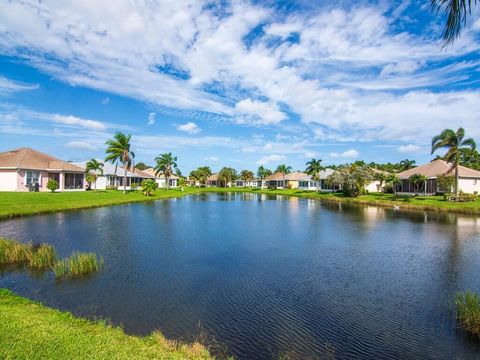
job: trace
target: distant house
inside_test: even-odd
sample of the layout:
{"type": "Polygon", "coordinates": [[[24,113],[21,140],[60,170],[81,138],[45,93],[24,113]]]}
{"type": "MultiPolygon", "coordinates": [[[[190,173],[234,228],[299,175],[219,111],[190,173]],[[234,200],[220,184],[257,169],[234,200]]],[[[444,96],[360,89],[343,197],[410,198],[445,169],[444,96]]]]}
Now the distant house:
{"type": "MultiPolygon", "coordinates": [[[[102,190],[110,188],[116,188],[120,190],[124,189],[124,166],[117,166],[117,169],[114,164],[108,163],[103,164],[103,175],[98,174],[96,182],[96,189],[102,190]]],[[[142,181],[149,178],[154,180],[154,176],[150,175],[144,171],[132,168],[127,170],[127,176],[125,190],[128,190],[132,189],[132,184],[136,184],[138,188],[142,181]]],[[[86,166],[86,162],[78,162],[74,164],[83,169],[84,173],[86,166]]],[[[95,187],[93,183],[91,188],[95,187]]]]}
{"type": "Polygon", "coordinates": [[[321,191],[328,192],[332,192],[336,191],[340,189],[338,185],[333,184],[329,183],[328,178],[331,175],[336,171],[330,168],[325,169],[319,172],[319,179],[320,185],[319,187],[321,191]]]}
{"type": "Polygon", "coordinates": [[[49,179],[56,180],[59,185],[59,191],[80,191],[85,189],[84,173],[83,169],[69,162],[61,160],[30,148],[25,147],[0,153],[0,191],[49,191],[46,186],[49,179]]]}
{"type": "MultiPolygon", "coordinates": [[[[143,171],[148,174],[149,174],[155,178],[155,180],[160,188],[166,188],[166,178],[164,174],[155,175],[155,171],[153,168],[149,168],[143,171]]],[[[179,181],[179,177],[173,174],[172,174],[169,179],[170,187],[174,188],[179,186],[178,185],[179,181]]]]}
{"type": "Polygon", "coordinates": [[[253,178],[255,179],[249,181],[245,181],[241,179],[238,179],[234,182],[236,187],[261,187],[261,180],[256,178],[253,178]]]}
{"type": "MultiPolygon", "coordinates": [[[[453,189],[441,189],[437,181],[439,176],[454,176],[455,172],[454,165],[443,160],[438,159],[428,163],[399,173],[400,183],[396,187],[397,193],[414,194],[416,189],[409,179],[413,174],[420,174],[426,176],[427,180],[420,188],[419,193],[426,195],[433,195],[437,193],[449,192],[453,189]]],[[[468,168],[463,166],[459,166],[459,190],[460,190],[466,193],[480,193],[480,171],[468,168]]]]}
{"type": "Polygon", "coordinates": [[[265,179],[267,187],[271,188],[280,189],[288,188],[293,189],[312,190],[316,190],[316,182],[312,180],[310,176],[302,172],[294,172],[287,174],[277,172],[269,176],[265,179]]]}
{"type": "MultiPolygon", "coordinates": [[[[206,185],[210,187],[225,187],[225,181],[219,180],[219,174],[217,173],[210,175],[207,180],[207,184],[206,185]]],[[[226,184],[228,188],[229,187],[232,185],[230,182],[226,184]]]]}
{"type": "Polygon", "coordinates": [[[186,185],[189,186],[199,186],[201,185],[199,181],[189,176],[189,177],[186,178],[186,185]]]}
{"type": "MultiPolygon", "coordinates": [[[[365,188],[365,190],[369,192],[383,192],[385,188],[387,182],[383,181],[382,184],[379,180],[375,180],[368,184],[365,188]]],[[[371,168],[373,169],[371,169],[374,174],[382,174],[386,176],[390,175],[390,173],[388,172],[371,168]]]]}

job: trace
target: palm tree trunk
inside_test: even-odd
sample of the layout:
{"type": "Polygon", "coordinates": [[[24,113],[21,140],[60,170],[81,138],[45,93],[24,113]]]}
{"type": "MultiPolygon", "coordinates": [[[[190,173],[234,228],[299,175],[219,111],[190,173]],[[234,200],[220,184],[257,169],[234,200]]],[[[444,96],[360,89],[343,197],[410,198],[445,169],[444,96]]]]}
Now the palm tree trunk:
{"type": "Polygon", "coordinates": [[[169,179],[169,176],[165,176],[166,180],[166,187],[168,191],[170,187],[169,179]]]}
{"type": "Polygon", "coordinates": [[[123,190],[123,194],[126,194],[126,190],[127,178],[127,168],[125,164],[124,177],[123,190]]]}
{"type": "Polygon", "coordinates": [[[458,197],[459,189],[458,190],[459,182],[459,163],[458,159],[455,163],[455,196],[458,197]]]}
{"type": "Polygon", "coordinates": [[[96,180],[97,182],[97,177],[95,177],[94,186],[94,191],[98,190],[97,189],[97,185],[96,180]]]}

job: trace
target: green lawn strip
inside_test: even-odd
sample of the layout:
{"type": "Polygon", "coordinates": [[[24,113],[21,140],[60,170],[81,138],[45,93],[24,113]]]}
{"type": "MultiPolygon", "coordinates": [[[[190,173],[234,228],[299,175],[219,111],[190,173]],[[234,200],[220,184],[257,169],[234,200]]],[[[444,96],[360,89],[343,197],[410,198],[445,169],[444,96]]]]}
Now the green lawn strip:
{"type": "Polygon", "coordinates": [[[166,189],[157,190],[154,196],[145,196],[139,191],[132,191],[124,194],[120,191],[111,190],[107,191],[68,192],[54,193],[41,192],[37,193],[31,192],[0,192],[0,219],[54,212],[70,210],[82,209],[112,205],[155,200],[179,197],[198,192],[200,189],[190,188],[185,188],[184,192],[178,189],[164,190],[166,189]]]}
{"type": "Polygon", "coordinates": [[[6,289],[0,289],[0,358],[5,359],[150,359],[212,359],[207,350],[197,342],[189,345],[167,340],[158,331],[147,337],[141,337],[126,335],[120,328],[107,325],[103,322],[95,322],[75,317],[69,313],[52,309],[19,296],[6,289]]]}

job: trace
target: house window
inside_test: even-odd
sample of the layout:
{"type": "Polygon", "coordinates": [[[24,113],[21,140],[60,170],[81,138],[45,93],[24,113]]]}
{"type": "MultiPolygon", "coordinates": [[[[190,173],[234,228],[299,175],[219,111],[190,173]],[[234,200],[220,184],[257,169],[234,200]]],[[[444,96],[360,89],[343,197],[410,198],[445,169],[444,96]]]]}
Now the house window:
{"type": "Polygon", "coordinates": [[[83,189],[84,174],[70,173],[65,173],[64,180],[64,188],[67,189],[83,189]]]}
{"type": "Polygon", "coordinates": [[[40,175],[41,174],[37,171],[27,171],[26,175],[26,179],[25,184],[27,186],[34,184],[39,183],[40,175]]]}

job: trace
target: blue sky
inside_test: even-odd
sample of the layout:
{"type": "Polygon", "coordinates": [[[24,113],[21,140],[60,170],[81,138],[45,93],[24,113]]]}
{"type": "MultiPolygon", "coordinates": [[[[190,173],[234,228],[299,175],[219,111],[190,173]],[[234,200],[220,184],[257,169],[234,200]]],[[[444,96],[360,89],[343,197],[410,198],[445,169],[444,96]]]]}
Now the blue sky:
{"type": "Polygon", "coordinates": [[[430,160],[429,145],[431,138],[445,128],[465,127],[468,135],[480,142],[480,18],[477,6],[460,39],[453,46],[442,49],[440,36],[444,19],[433,15],[424,1],[340,1],[336,2],[286,1],[203,1],[102,2],[90,0],[57,2],[29,0],[0,2],[0,151],[28,146],[67,160],[84,160],[104,157],[104,142],[116,131],[131,133],[137,160],[152,164],[156,155],[169,151],[177,155],[183,173],[205,164],[216,170],[223,166],[255,170],[260,164],[273,168],[283,162],[297,169],[304,169],[306,161],[313,157],[323,159],[324,164],[336,164],[358,160],[385,162],[409,158],[422,162],[430,160]]]}

